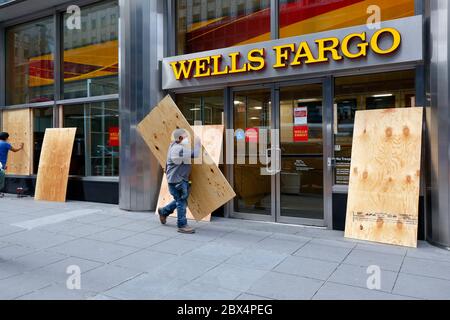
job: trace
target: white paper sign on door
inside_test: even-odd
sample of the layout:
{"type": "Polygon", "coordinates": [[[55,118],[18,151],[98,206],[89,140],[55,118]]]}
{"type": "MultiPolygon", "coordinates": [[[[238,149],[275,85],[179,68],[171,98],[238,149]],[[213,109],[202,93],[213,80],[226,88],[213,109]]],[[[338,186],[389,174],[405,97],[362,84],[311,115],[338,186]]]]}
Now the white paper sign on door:
{"type": "Polygon", "coordinates": [[[307,125],[308,123],[308,108],[306,107],[296,107],[294,110],[294,124],[297,125],[307,125]]]}

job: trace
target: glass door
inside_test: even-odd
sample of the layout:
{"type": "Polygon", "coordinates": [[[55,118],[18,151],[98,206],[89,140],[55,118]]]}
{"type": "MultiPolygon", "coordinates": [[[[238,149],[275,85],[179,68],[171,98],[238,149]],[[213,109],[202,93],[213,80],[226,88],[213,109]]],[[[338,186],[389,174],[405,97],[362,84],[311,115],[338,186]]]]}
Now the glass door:
{"type": "Polygon", "coordinates": [[[325,172],[324,149],[324,98],[322,82],[300,85],[279,87],[277,93],[279,105],[277,122],[280,132],[281,166],[276,182],[278,199],[277,221],[281,222],[312,225],[324,225],[325,216],[324,195],[325,172]]]}
{"type": "Polygon", "coordinates": [[[273,221],[272,188],[274,178],[270,175],[262,174],[262,170],[266,167],[266,152],[270,147],[271,143],[270,135],[270,131],[272,124],[272,92],[271,88],[265,88],[261,89],[245,89],[241,90],[237,89],[232,92],[233,122],[234,136],[234,152],[232,170],[232,184],[236,193],[231,214],[236,217],[240,217],[252,219],[273,221]]]}
{"type": "Polygon", "coordinates": [[[308,82],[268,85],[264,87],[238,88],[232,89],[229,97],[231,110],[230,127],[233,131],[233,144],[227,148],[228,158],[234,161],[228,168],[230,181],[237,195],[228,208],[231,217],[304,225],[323,226],[330,224],[331,208],[331,170],[327,160],[331,157],[332,136],[330,131],[332,118],[331,92],[326,80],[313,80],[308,82]],[[230,148],[234,151],[233,156],[229,155],[230,148]]]}

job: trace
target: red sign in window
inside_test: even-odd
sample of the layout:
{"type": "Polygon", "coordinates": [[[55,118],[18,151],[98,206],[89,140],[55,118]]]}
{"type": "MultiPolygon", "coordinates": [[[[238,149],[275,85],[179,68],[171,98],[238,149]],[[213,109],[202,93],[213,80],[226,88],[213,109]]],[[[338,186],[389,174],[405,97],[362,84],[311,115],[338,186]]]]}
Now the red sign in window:
{"type": "Polygon", "coordinates": [[[119,140],[119,127],[110,127],[109,130],[109,143],[108,143],[110,147],[118,147],[120,143],[119,140]]]}
{"type": "Polygon", "coordinates": [[[309,138],[309,132],[307,124],[302,126],[294,126],[294,130],[293,134],[294,138],[294,142],[308,142],[309,138]]]}

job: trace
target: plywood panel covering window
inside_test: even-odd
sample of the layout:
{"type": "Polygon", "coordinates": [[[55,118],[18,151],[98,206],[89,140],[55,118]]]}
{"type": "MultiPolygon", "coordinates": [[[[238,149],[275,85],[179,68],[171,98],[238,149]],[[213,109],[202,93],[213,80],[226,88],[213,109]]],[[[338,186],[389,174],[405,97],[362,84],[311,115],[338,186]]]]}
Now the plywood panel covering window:
{"type": "Polygon", "coordinates": [[[19,148],[20,144],[24,142],[24,149],[16,153],[12,152],[9,152],[7,166],[7,174],[12,175],[31,175],[32,151],[32,130],[31,109],[20,109],[18,110],[11,110],[3,111],[2,116],[2,130],[9,133],[10,136],[8,141],[16,148],[19,148]]]}
{"type": "Polygon", "coordinates": [[[334,129],[336,166],[334,172],[334,181],[336,185],[348,185],[349,179],[350,165],[355,116],[356,110],[371,110],[395,108],[407,108],[415,105],[415,72],[411,70],[395,72],[354,76],[337,78],[335,81],[335,97],[334,114],[335,122],[334,129]]]}

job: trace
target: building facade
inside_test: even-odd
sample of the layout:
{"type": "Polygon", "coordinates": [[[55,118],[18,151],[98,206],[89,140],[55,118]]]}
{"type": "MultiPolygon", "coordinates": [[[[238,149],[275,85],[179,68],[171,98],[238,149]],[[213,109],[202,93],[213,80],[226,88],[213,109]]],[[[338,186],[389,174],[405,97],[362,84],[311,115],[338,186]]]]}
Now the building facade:
{"type": "Polygon", "coordinates": [[[71,165],[68,195],[70,199],[116,203],[124,210],[146,211],[155,209],[163,172],[136,131],[136,126],[166,94],[172,95],[190,124],[223,125],[235,134],[226,140],[221,168],[236,192],[236,198],[215,213],[227,217],[319,226],[340,230],[344,227],[355,111],[385,108],[425,107],[424,139],[419,231],[420,237],[438,245],[450,247],[449,157],[448,18],[450,11],[447,1],[387,0],[193,0],[45,1],[0,1],[0,103],[2,111],[2,128],[14,128],[7,113],[28,110],[32,120],[27,136],[30,140],[28,171],[10,172],[7,181],[8,190],[13,192],[17,186],[26,186],[32,194],[44,130],[50,127],[78,127],[71,165]],[[234,151],[241,142],[250,155],[248,142],[266,130],[279,133],[268,137],[266,150],[259,150],[260,158],[276,156],[281,159],[280,171],[272,175],[260,175],[262,164],[236,161],[234,151]]]}

